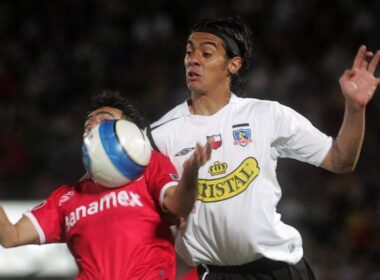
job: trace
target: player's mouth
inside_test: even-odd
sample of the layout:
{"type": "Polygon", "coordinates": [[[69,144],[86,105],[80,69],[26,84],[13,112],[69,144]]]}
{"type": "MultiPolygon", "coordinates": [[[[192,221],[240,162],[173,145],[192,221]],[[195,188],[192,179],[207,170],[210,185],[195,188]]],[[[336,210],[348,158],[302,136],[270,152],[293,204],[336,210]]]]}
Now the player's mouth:
{"type": "Polygon", "coordinates": [[[187,75],[187,79],[190,83],[192,81],[196,81],[200,79],[201,77],[201,76],[198,72],[194,71],[188,71],[187,75]]]}

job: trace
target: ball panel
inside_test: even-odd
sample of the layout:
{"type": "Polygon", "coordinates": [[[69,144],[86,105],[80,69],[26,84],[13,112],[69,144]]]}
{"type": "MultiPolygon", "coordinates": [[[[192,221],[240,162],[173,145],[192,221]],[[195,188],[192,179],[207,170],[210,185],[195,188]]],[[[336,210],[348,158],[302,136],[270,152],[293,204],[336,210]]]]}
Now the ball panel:
{"type": "MultiPolygon", "coordinates": [[[[116,121],[105,121],[100,124],[99,129],[99,134],[104,150],[107,154],[105,154],[110,160],[120,173],[129,179],[134,180],[141,176],[144,170],[144,168],[135,163],[129,156],[119,142],[119,140],[115,132],[115,127],[116,121]]],[[[126,142],[134,142],[134,138],[128,136],[128,133],[124,132],[124,134],[127,134],[126,138],[126,142]]]]}
{"type": "MultiPolygon", "coordinates": [[[[85,142],[82,146],[82,159],[84,166],[86,170],[92,178],[93,176],[91,169],[91,164],[92,164],[90,155],[88,150],[88,146],[85,142]]],[[[86,141],[86,139],[83,140],[86,141]]]]}
{"type": "Polygon", "coordinates": [[[146,137],[136,125],[126,120],[112,120],[102,122],[88,133],[84,138],[82,149],[83,164],[93,180],[107,187],[113,188],[123,186],[140,177],[143,173],[147,164],[148,164],[151,156],[151,147],[146,137]],[[136,161],[131,155],[136,156],[136,161]]]}
{"type": "Polygon", "coordinates": [[[90,160],[90,168],[87,169],[90,175],[96,182],[108,187],[114,188],[128,183],[132,180],[128,177],[125,177],[114,165],[111,160],[108,156],[106,150],[103,145],[101,139],[98,128],[92,130],[88,136],[84,140],[84,146],[86,146],[90,160]]]}
{"type": "Polygon", "coordinates": [[[144,133],[134,123],[124,120],[120,120],[116,122],[115,127],[116,134],[118,138],[121,145],[124,149],[130,158],[137,164],[141,166],[145,166],[149,163],[151,154],[151,148],[148,142],[144,133]]]}

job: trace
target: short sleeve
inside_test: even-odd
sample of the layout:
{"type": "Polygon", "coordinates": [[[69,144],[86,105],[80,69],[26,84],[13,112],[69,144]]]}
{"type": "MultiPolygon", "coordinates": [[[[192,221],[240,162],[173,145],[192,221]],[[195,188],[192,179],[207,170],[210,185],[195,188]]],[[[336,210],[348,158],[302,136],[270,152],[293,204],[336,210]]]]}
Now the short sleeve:
{"type": "Polygon", "coordinates": [[[332,138],[326,135],[312,125],[310,121],[295,111],[288,107],[282,105],[274,101],[274,106],[272,109],[275,130],[273,134],[272,145],[275,149],[278,157],[286,157],[295,159],[312,164],[316,166],[319,166],[325,157],[332,144],[332,138]]]}
{"type": "Polygon", "coordinates": [[[29,218],[37,231],[39,235],[40,240],[40,244],[51,243],[55,243],[64,242],[63,238],[64,226],[64,222],[63,215],[60,214],[60,201],[68,194],[72,192],[67,186],[63,186],[58,189],[51,194],[47,199],[38,204],[30,211],[23,214],[29,218]]]}
{"type": "Polygon", "coordinates": [[[178,185],[179,177],[177,173],[175,168],[168,157],[154,150],[149,164],[145,172],[145,176],[149,192],[150,192],[155,200],[162,206],[163,198],[166,190],[171,187],[178,185]]]}

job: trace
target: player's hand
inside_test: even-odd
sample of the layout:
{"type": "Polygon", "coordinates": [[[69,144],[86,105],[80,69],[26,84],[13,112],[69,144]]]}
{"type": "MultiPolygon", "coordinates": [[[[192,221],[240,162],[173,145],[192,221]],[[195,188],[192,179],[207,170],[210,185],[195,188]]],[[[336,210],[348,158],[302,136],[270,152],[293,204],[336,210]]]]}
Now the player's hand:
{"type": "Polygon", "coordinates": [[[195,149],[193,153],[184,163],[184,168],[188,167],[196,169],[198,169],[202,166],[209,160],[211,156],[212,146],[214,139],[210,137],[207,142],[204,146],[201,146],[198,142],[196,145],[195,149]]]}
{"type": "Polygon", "coordinates": [[[339,81],[343,94],[348,102],[354,106],[359,109],[365,107],[372,98],[377,87],[380,83],[380,77],[375,77],[374,74],[380,59],[380,49],[374,54],[370,51],[367,50],[366,46],[362,45],[358,50],[351,69],[347,69],[340,78],[339,81]]]}
{"type": "Polygon", "coordinates": [[[193,208],[194,207],[194,203],[198,194],[198,174],[199,168],[205,164],[209,160],[211,156],[212,145],[213,141],[213,138],[208,140],[204,146],[197,144],[193,152],[189,158],[184,162],[182,175],[177,187],[169,188],[166,190],[163,203],[164,208],[170,212],[178,217],[182,218],[187,217],[193,208]]]}

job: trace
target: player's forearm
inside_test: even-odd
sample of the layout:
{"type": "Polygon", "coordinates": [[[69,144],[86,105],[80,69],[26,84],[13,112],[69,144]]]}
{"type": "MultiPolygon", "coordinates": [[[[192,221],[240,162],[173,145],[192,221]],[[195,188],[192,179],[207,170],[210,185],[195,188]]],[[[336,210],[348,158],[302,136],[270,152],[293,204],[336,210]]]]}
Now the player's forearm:
{"type": "Polygon", "coordinates": [[[179,217],[186,217],[191,211],[194,205],[195,200],[197,196],[198,190],[198,178],[198,167],[193,166],[193,167],[187,166],[189,167],[184,169],[180,182],[166,199],[165,208],[172,213],[179,217]]]}
{"type": "Polygon", "coordinates": [[[198,142],[192,155],[184,162],[182,176],[180,181],[177,187],[169,193],[172,195],[166,197],[166,203],[165,207],[174,214],[180,217],[186,217],[191,211],[194,205],[198,192],[198,174],[199,168],[205,164],[210,158],[211,154],[213,139],[209,139],[206,144],[202,147],[198,142]]]}
{"type": "Polygon", "coordinates": [[[177,189],[178,197],[177,201],[179,204],[177,208],[178,213],[176,214],[180,217],[185,217],[192,211],[198,192],[198,168],[191,170],[187,170],[183,175],[181,179],[180,184],[177,189]]]}
{"type": "Polygon", "coordinates": [[[5,212],[1,206],[0,207],[0,243],[2,247],[8,248],[16,246],[17,235],[17,231],[15,227],[9,220],[5,212]]]}
{"type": "Polygon", "coordinates": [[[9,221],[8,217],[2,207],[0,206],[0,245],[6,248],[14,247],[22,245],[35,244],[39,244],[40,241],[38,233],[28,217],[22,216],[20,220],[14,225],[9,221]]]}
{"type": "Polygon", "coordinates": [[[357,165],[364,137],[365,125],[365,107],[361,108],[356,107],[346,102],[345,112],[343,122],[337,137],[334,141],[331,152],[331,166],[329,170],[336,173],[344,173],[353,171],[357,165]]]}

